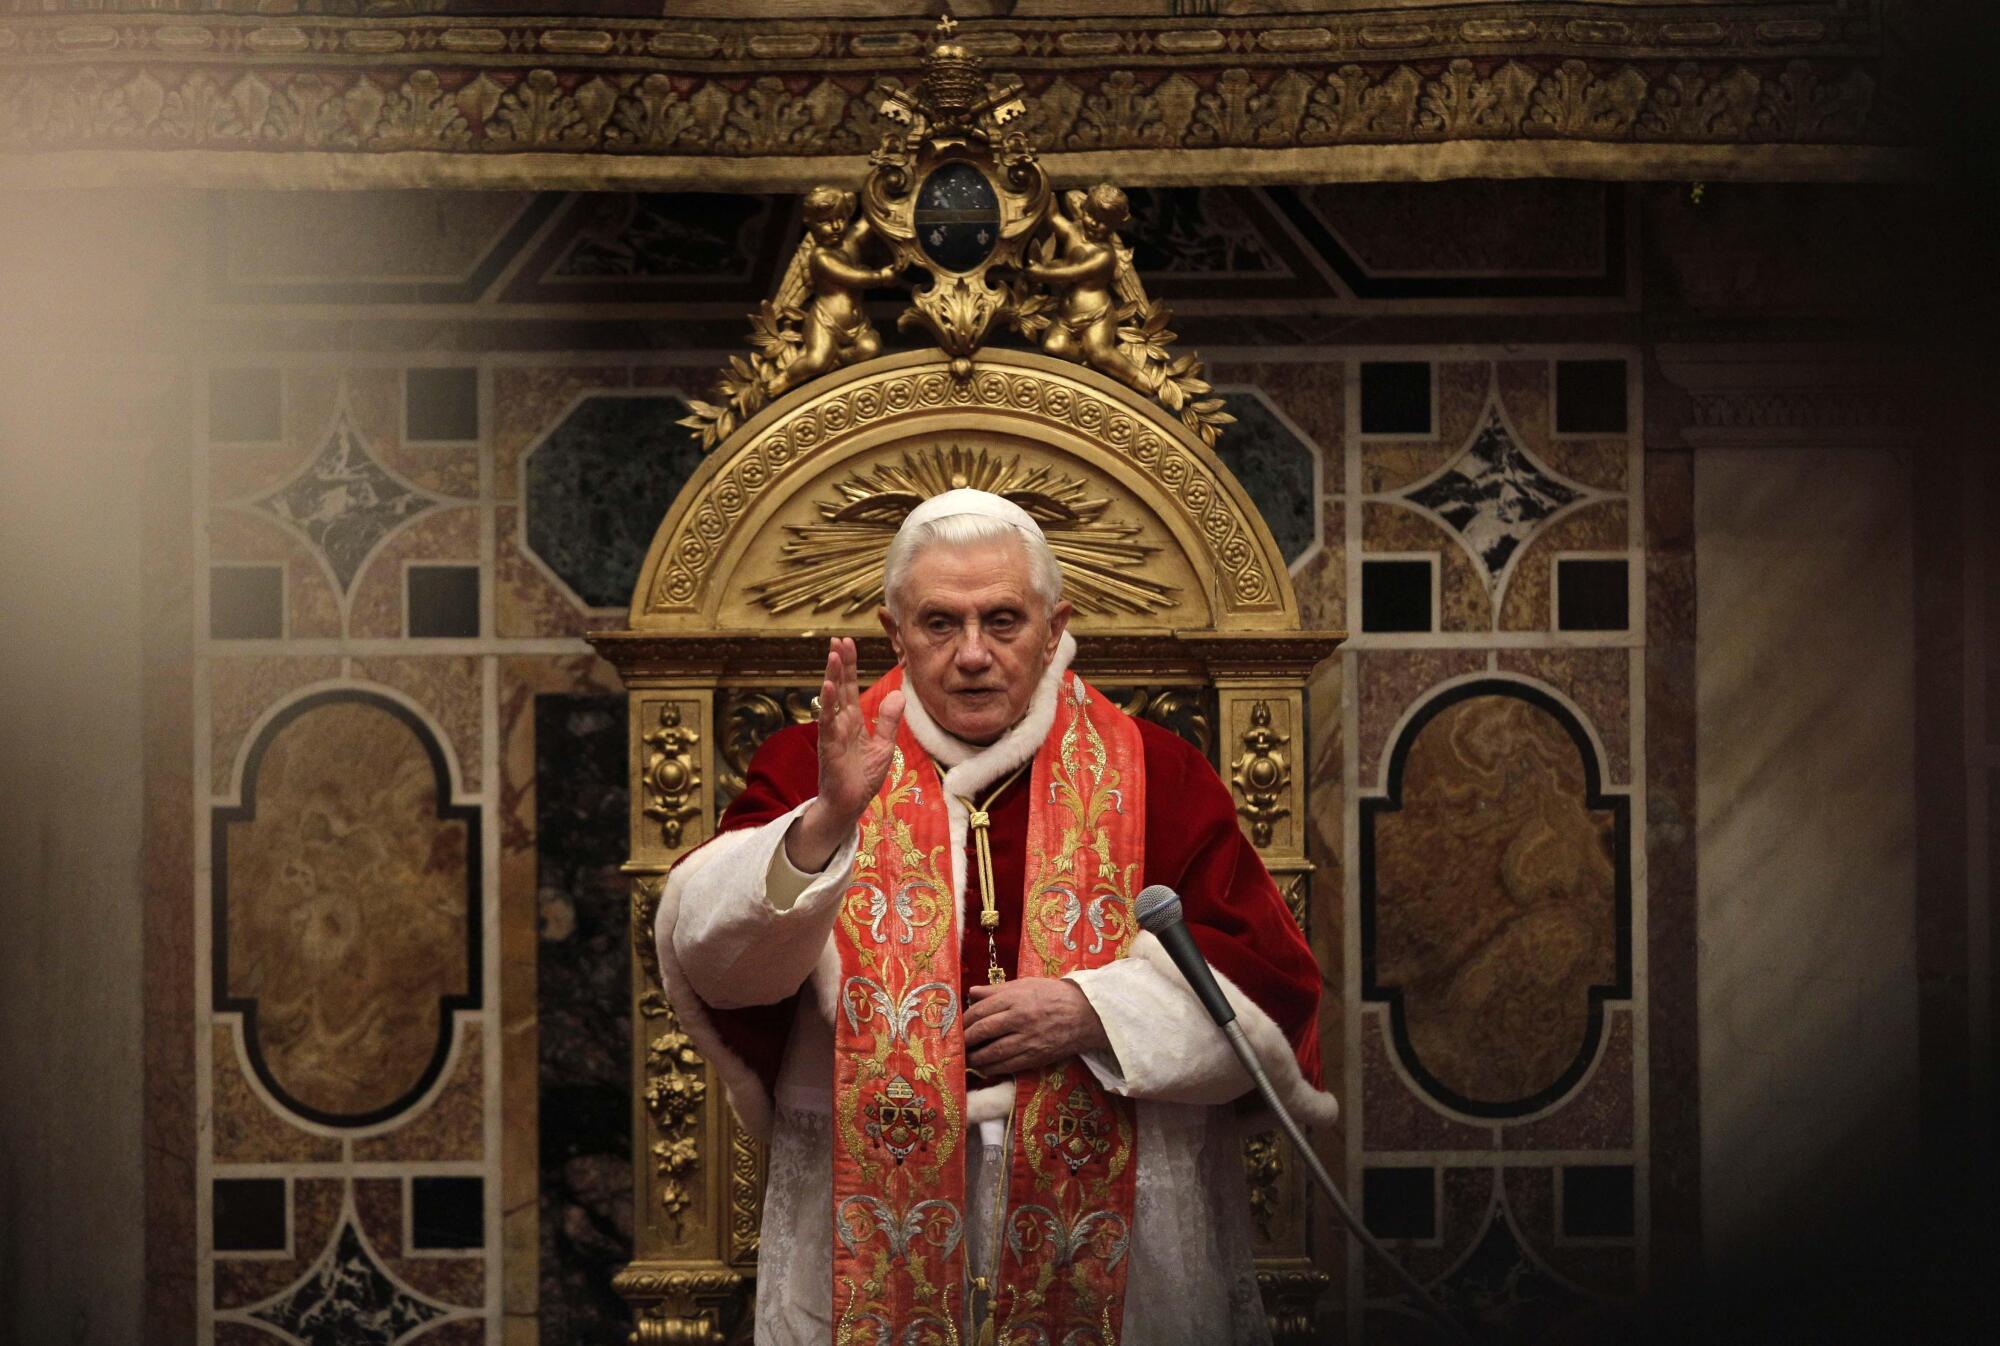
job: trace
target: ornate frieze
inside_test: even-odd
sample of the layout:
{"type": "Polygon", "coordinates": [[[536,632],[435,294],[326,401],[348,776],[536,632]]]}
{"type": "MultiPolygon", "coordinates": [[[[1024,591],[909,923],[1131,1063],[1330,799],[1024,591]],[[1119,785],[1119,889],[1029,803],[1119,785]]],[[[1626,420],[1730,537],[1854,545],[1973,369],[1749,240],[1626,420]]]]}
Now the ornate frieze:
{"type": "MultiPolygon", "coordinates": [[[[803,26],[777,6],[748,5],[736,19],[668,18],[602,2],[594,14],[293,16],[168,14],[135,3],[0,20],[0,158],[68,151],[221,149],[270,156],[264,165],[215,162],[202,181],[334,172],[302,161],[339,154],[343,180],[409,183],[410,168],[377,157],[412,150],[491,159],[487,172],[519,177],[500,157],[532,151],[559,156],[536,171],[580,184],[597,175],[694,182],[727,171],[738,185],[801,187],[826,175],[828,157],[858,164],[894,127],[882,109],[919,84],[927,21],[919,15],[803,26]]],[[[1909,99],[1881,38],[1892,0],[1845,4],[1461,5],[1417,12],[1383,1],[1381,8],[1218,17],[1205,29],[1177,17],[1097,13],[986,18],[965,24],[954,43],[1003,70],[1031,106],[1011,124],[1042,147],[1059,177],[1067,155],[1110,149],[1147,150],[1151,180],[1240,180],[1248,151],[1315,151],[1288,176],[1318,176],[1357,145],[1421,145],[1473,139],[1463,172],[1506,162],[1508,141],[1641,143],[1660,147],[1910,145],[1914,134],[1892,112],[1909,99]]],[[[1817,156],[1790,156],[1804,170],[1836,178],[1866,171],[1817,156]]],[[[1535,150],[1545,173],[1564,161],[1546,142],[1535,150]]],[[[1655,172],[1674,155],[1655,151],[1637,171],[1655,172]]]]}

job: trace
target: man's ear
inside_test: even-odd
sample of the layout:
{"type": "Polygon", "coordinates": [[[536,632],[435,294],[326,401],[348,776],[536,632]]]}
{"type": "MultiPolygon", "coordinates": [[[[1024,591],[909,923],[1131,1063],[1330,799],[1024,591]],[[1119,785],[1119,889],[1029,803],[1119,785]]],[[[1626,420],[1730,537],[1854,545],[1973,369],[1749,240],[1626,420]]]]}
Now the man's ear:
{"type": "Polygon", "coordinates": [[[889,639],[898,662],[902,662],[903,650],[898,625],[889,610],[885,607],[878,607],[877,617],[889,639]]]}
{"type": "Polygon", "coordinates": [[[1073,611],[1072,605],[1066,600],[1058,603],[1050,615],[1050,634],[1047,654],[1052,659],[1073,611]]]}

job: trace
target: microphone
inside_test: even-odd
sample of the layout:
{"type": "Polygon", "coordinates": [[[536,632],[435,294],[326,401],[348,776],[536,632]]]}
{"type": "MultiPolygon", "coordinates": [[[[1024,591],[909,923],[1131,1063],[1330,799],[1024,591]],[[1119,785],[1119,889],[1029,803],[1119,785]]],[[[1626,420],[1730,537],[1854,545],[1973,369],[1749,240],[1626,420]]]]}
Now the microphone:
{"type": "Polygon", "coordinates": [[[1225,1027],[1235,1020],[1236,1012],[1216,981],[1206,960],[1194,942],[1184,920],[1181,898],[1169,887],[1159,883],[1143,889],[1134,900],[1135,915],[1139,925],[1159,939],[1180,972],[1218,1027],[1225,1027]]]}
{"type": "Polygon", "coordinates": [[[1365,1246],[1380,1256],[1454,1342],[1469,1342],[1465,1332],[1412,1273],[1374,1237],[1352,1210],[1295,1121],[1285,1107],[1237,1019],[1237,1013],[1221,989],[1185,923],[1181,898],[1169,886],[1157,884],[1144,888],[1133,900],[1134,913],[1139,925],[1159,940],[1185,980],[1223,1033],[1263,1099],[1341,1217],[1365,1246]]]}

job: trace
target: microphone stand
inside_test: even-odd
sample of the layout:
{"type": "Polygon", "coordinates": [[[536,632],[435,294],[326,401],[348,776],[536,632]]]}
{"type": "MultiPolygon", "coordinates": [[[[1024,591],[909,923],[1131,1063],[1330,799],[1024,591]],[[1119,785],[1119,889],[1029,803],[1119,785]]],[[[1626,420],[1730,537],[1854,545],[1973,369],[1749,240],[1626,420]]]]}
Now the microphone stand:
{"type": "Polygon", "coordinates": [[[1450,1340],[1469,1346],[1471,1339],[1428,1291],[1363,1225],[1318,1159],[1297,1122],[1289,1114],[1237,1020],[1236,1013],[1185,925],[1180,897],[1168,886],[1155,884],[1141,891],[1133,900],[1133,912],[1140,926],[1158,938],[1189,987],[1225,1036],[1263,1098],[1343,1220],[1365,1247],[1381,1258],[1416,1297],[1418,1304],[1444,1328],[1450,1340]]]}
{"type": "Polygon", "coordinates": [[[1377,1240],[1353,1211],[1308,1142],[1306,1136],[1284,1106],[1238,1022],[1233,1018],[1219,1025],[1241,1063],[1249,1073],[1263,1099],[1345,1223],[1364,1246],[1384,1261],[1417,1299],[1418,1303],[1447,1333],[1451,1340],[1469,1345],[1471,1338],[1414,1275],[1377,1240]]]}

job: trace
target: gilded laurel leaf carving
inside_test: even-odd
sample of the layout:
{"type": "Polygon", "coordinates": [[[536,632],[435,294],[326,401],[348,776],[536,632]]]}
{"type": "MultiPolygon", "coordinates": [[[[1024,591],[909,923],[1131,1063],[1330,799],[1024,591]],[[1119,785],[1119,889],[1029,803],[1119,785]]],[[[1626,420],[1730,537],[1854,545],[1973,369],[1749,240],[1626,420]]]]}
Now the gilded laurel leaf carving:
{"type": "Polygon", "coordinates": [[[724,122],[720,143],[724,151],[736,153],[765,152],[810,152],[818,136],[812,110],[805,101],[792,97],[777,76],[763,76],[732,101],[724,122]]]}
{"type": "Polygon", "coordinates": [[[1085,97],[1073,127],[1064,142],[1069,149],[1113,148],[1167,143],[1169,132],[1157,102],[1141,88],[1133,72],[1120,70],[1107,77],[1097,93],[1085,97]]]}
{"type": "Polygon", "coordinates": [[[575,98],[563,91],[553,70],[537,69],[529,71],[522,81],[501,98],[488,131],[496,143],[516,148],[553,147],[585,143],[592,136],[575,98]]]}
{"type": "Polygon", "coordinates": [[[1740,137],[1749,127],[1756,108],[1760,87],[1759,79],[1740,66],[1721,78],[1709,79],[1694,63],[1682,63],[1656,84],[1635,125],[1635,134],[1643,138],[1685,140],[1728,140],[1740,137]]]}
{"type": "Polygon", "coordinates": [[[1873,81],[1865,72],[1853,69],[1840,79],[1828,81],[1804,61],[1792,61],[1778,78],[1764,81],[1753,125],[1759,137],[1777,140],[1815,141],[1857,139],[1865,123],[1873,96],[1873,81]]]}
{"type": "Polygon", "coordinates": [[[1297,86],[1299,76],[1293,75],[1274,81],[1270,92],[1260,92],[1249,70],[1239,68],[1224,71],[1211,92],[1199,95],[1187,139],[1194,145],[1249,145],[1263,143],[1281,143],[1289,139],[1297,126],[1305,95],[1297,86]]]}
{"type": "Polygon", "coordinates": [[[621,148],[662,150],[679,145],[694,126],[694,109],[676,92],[669,77],[654,72],[617,97],[605,135],[607,144],[621,148]]]}
{"type": "Polygon", "coordinates": [[[470,141],[471,131],[457,102],[445,90],[434,71],[420,70],[413,73],[396,94],[386,101],[376,126],[374,142],[377,147],[402,149],[462,147],[470,141]]]}
{"type": "Polygon", "coordinates": [[[1624,137],[1634,123],[1646,94],[1646,80],[1629,66],[1604,79],[1594,77],[1584,62],[1570,59],[1538,83],[1533,91],[1523,131],[1527,134],[1549,134],[1604,139],[1624,137]]]}
{"type": "Polygon", "coordinates": [[[1403,65],[1379,83],[1361,65],[1346,64],[1331,74],[1310,95],[1298,138],[1305,144],[1324,144],[1353,139],[1407,135],[1415,124],[1422,82],[1413,70],[1403,65]]]}
{"type": "Polygon", "coordinates": [[[1537,80],[1531,69],[1509,60],[1489,78],[1481,78],[1470,60],[1462,58],[1450,62],[1440,76],[1426,84],[1419,102],[1418,129],[1450,138],[1507,134],[1519,124],[1537,80]]]}

